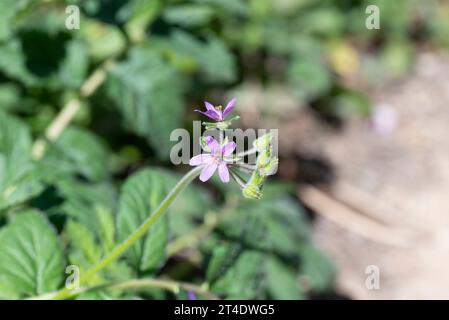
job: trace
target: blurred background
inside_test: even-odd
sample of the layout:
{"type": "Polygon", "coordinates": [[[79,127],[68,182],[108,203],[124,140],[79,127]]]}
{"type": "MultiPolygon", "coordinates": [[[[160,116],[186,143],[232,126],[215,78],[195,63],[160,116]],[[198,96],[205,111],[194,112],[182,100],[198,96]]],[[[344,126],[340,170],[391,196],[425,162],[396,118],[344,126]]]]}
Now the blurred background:
{"type": "MultiPolygon", "coordinates": [[[[448,211],[449,169],[449,109],[449,1],[437,0],[321,0],[71,0],[1,0],[0,13],[0,234],[25,207],[39,210],[55,228],[62,248],[63,261],[86,268],[105,254],[105,235],[91,216],[108,211],[110,244],[121,237],[119,211],[126,206],[123,184],[131,178],[143,180],[148,173],[154,181],[143,189],[172,184],[188,168],[170,164],[170,132],[177,127],[192,130],[191,121],[201,119],[193,110],[202,107],[203,99],[219,105],[236,96],[241,128],[279,128],[279,173],[267,183],[262,201],[245,201],[236,185],[195,183],[172,209],[164,247],[167,253],[157,261],[140,265],[131,258],[123,259],[92,282],[98,284],[108,280],[157,277],[207,285],[211,292],[225,298],[292,299],[388,299],[449,298],[449,282],[444,274],[449,267],[449,220],[448,211]],[[368,5],[378,5],[380,29],[367,29],[368,5]],[[71,30],[66,24],[76,11],[65,11],[70,4],[80,9],[80,28],[71,30]],[[372,286],[372,265],[379,273],[379,286],[372,286]]],[[[186,298],[185,292],[174,294],[155,289],[134,292],[100,291],[87,294],[81,298],[186,298]]],[[[0,287],[0,297],[15,298],[44,293],[36,289],[18,292],[0,287]]],[[[54,282],[53,290],[61,283],[62,273],[54,282]]]]}

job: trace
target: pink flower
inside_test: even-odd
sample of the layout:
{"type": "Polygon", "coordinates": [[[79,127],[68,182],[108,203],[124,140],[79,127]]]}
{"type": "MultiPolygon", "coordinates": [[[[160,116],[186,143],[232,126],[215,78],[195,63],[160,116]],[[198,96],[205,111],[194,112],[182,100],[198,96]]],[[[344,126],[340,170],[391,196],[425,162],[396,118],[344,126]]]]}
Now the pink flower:
{"type": "Polygon", "coordinates": [[[192,166],[205,165],[200,175],[200,180],[204,182],[210,179],[218,168],[219,178],[220,176],[221,181],[225,183],[229,182],[229,171],[227,165],[231,160],[224,158],[230,156],[234,151],[237,145],[233,142],[226,143],[222,147],[213,137],[209,136],[206,139],[207,145],[210,150],[210,153],[201,154],[191,158],[189,164],[192,166]]]}
{"type": "Polygon", "coordinates": [[[194,111],[199,112],[212,119],[216,121],[224,121],[225,117],[233,110],[236,100],[236,98],[234,98],[229,101],[224,110],[223,111],[221,106],[214,107],[211,103],[210,103],[206,101],[204,102],[205,104],[206,110],[205,112],[198,110],[194,111]]]}

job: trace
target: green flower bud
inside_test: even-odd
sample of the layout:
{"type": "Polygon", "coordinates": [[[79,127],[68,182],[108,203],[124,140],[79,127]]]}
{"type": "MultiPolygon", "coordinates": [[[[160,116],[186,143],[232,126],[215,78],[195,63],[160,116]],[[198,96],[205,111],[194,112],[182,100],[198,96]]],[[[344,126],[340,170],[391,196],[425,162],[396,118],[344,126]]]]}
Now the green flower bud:
{"type": "Polygon", "coordinates": [[[242,193],[245,198],[254,199],[260,199],[262,195],[262,194],[257,186],[251,184],[247,184],[242,190],[242,193]]]}
{"type": "Polygon", "coordinates": [[[263,150],[265,151],[261,151],[257,158],[256,163],[257,167],[264,167],[269,164],[269,163],[271,159],[271,150],[263,150]]]}
{"type": "Polygon", "coordinates": [[[245,186],[242,190],[243,195],[247,198],[256,199],[260,199],[262,195],[261,190],[265,181],[265,176],[261,174],[261,170],[256,168],[253,172],[249,180],[245,186]]]}
{"type": "Polygon", "coordinates": [[[265,176],[269,176],[274,174],[277,172],[278,166],[279,161],[277,157],[272,157],[268,163],[263,169],[263,173],[265,176]]]}
{"type": "Polygon", "coordinates": [[[262,152],[270,148],[271,148],[272,140],[273,137],[271,133],[269,133],[260,137],[254,141],[253,145],[256,149],[257,151],[262,152]]]}

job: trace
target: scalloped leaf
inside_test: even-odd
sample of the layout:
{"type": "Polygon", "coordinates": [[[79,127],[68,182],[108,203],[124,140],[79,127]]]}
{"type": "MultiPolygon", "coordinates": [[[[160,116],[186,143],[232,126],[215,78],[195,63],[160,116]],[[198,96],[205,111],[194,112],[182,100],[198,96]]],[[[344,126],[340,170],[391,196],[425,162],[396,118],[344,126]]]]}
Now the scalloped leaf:
{"type": "Polygon", "coordinates": [[[13,219],[2,231],[0,235],[0,297],[4,298],[13,299],[22,298],[47,293],[56,290],[61,285],[64,275],[64,261],[62,252],[57,235],[54,229],[43,215],[36,211],[31,210],[24,212],[18,213],[13,219]]]}

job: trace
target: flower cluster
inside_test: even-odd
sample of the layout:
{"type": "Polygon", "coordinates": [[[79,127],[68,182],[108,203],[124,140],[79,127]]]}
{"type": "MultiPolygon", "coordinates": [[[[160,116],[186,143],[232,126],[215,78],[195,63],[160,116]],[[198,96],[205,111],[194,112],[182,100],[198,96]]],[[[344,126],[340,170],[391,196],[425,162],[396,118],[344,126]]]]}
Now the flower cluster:
{"type": "Polygon", "coordinates": [[[194,156],[189,163],[192,166],[203,166],[200,176],[200,180],[204,182],[210,179],[218,169],[218,174],[222,182],[227,183],[230,181],[230,177],[241,187],[243,195],[248,198],[255,199],[261,198],[262,194],[262,188],[267,176],[272,175],[277,171],[278,162],[278,158],[273,155],[272,140],[273,138],[271,134],[264,135],[255,140],[251,149],[235,155],[236,146],[235,142],[230,142],[224,136],[224,132],[238,116],[228,120],[224,119],[233,111],[235,105],[236,99],[229,100],[224,110],[222,106],[215,106],[208,102],[205,102],[206,111],[196,110],[216,122],[203,122],[206,129],[215,129],[219,130],[219,142],[213,136],[202,137],[200,141],[204,153],[194,156]],[[255,153],[258,155],[255,164],[246,164],[243,160],[244,156],[255,153]],[[250,175],[246,181],[241,175],[250,175]]]}

